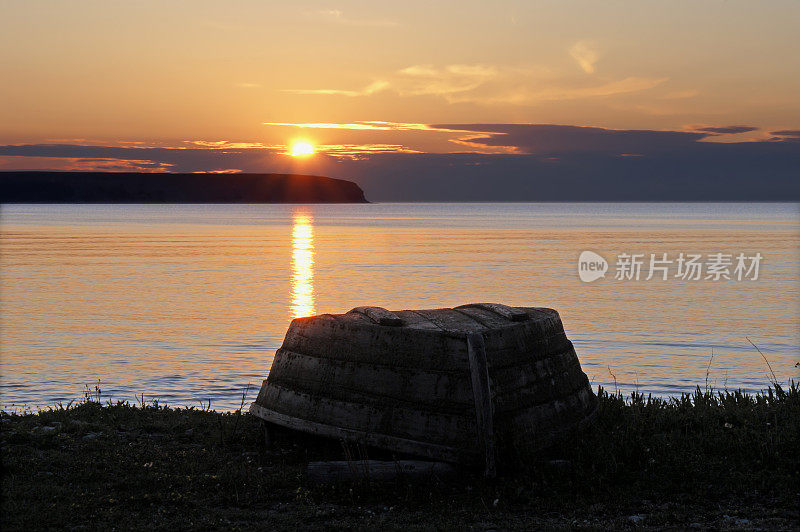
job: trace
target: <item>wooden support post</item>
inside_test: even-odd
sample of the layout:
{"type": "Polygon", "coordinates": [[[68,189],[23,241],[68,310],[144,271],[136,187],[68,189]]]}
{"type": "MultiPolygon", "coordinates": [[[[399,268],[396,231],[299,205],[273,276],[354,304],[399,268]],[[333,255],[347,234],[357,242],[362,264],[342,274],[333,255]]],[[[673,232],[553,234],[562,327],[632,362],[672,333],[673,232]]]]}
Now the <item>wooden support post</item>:
{"type": "Polygon", "coordinates": [[[478,439],[484,452],[485,460],[485,477],[490,478],[496,477],[496,464],[493,419],[493,406],[484,339],[482,333],[469,333],[467,337],[467,346],[468,350],[472,384],[476,413],[478,439]]]}

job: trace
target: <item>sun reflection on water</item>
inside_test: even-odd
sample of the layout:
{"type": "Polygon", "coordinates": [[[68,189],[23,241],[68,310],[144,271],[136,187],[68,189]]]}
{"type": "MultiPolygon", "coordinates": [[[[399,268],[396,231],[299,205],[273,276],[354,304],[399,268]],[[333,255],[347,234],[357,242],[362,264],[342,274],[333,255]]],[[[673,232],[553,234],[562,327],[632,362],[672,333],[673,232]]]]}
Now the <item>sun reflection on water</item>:
{"type": "Polygon", "coordinates": [[[313,278],[314,274],[314,251],[313,228],[313,218],[310,213],[303,210],[295,210],[293,214],[292,247],[292,265],[290,318],[294,318],[315,315],[313,278]]]}

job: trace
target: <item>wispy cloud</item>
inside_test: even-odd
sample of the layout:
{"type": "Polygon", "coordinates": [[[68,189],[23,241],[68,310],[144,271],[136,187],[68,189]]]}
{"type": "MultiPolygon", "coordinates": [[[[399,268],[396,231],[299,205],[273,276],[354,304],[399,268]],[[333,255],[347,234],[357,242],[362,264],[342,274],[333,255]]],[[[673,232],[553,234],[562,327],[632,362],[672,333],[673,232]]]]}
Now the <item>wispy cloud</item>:
{"type": "Polygon", "coordinates": [[[694,126],[690,128],[696,131],[700,131],[715,134],[735,134],[751,132],[759,129],[759,127],[739,125],[733,125],[731,126],[694,126]]]}
{"type": "Polygon", "coordinates": [[[309,95],[336,95],[349,97],[368,96],[388,89],[390,85],[387,81],[379,80],[373,82],[360,90],[326,89],[285,89],[284,92],[309,95]]]}
{"type": "MultiPolygon", "coordinates": [[[[459,136],[447,140],[453,143],[466,147],[471,151],[478,151],[484,153],[520,153],[516,147],[502,146],[490,146],[480,141],[495,135],[503,135],[503,132],[486,131],[476,132],[469,127],[463,128],[417,123],[405,123],[382,121],[360,121],[351,123],[299,123],[267,122],[263,125],[316,129],[332,129],[354,131],[386,131],[409,132],[428,132],[440,134],[459,134],[459,136]]],[[[378,152],[419,153],[419,151],[398,145],[380,144],[377,148],[365,149],[363,145],[353,145],[359,153],[378,152]]],[[[339,152],[330,148],[318,147],[320,151],[335,155],[339,152]]]]}
{"type": "Polygon", "coordinates": [[[611,96],[616,95],[642,91],[651,89],[667,81],[669,78],[628,77],[620,80],[607,82],[597,85],[586,87],[562,90],[558,89],[551,89],[532,93],[533,98],[537,100],[548,100],[571,99],[611,96]]]}
{"type": "Polygon", "coordinates": [[[482,65],[452,64],[439,68],[429,65],[413,65],[402,69],[394,73],[391,81],[383,80],[374,81],[362,89],[357,90],[333,88],[305,89],[287,89],[283,92],[308,95],[336,95],[348,97],[368,96],[391,89],[400,96],[420,96],[433,95],[448,98],[452,95],[471,91],[497,76],[498,70],[494,67],[482,65]]]}
{"type": "Polygon", "coordinates": [[[397,131],[427,131],[450,132],[464,132],[468,130],[444,129],[426,124],[416,123],[405,123],[382,121],[359,121],[350,123],[302,123],[280,122],[263,122],[264,125],[273,126],[284,126],[313,129],[331,129],[354,130],[397,131]]]}
{"type": "Polygon", "coordinates": [[[677,149],[686,149],[707,137],[711,133],[699,132],[644,130],[616,130],[606,128],[544,124],[445,124],[432,126],[450,130],[457,128],[473,132],[473,136],[453,139],[452,142],[478,147],[492,147],[503,153],[550,155],[561,155],[569,153],[603,153],[614,156],[636,154],[646,154],[677,149]]]}
{"type": "Polygon", "coordinates": [[[213,149],[258,149],[273,150],[282,149],[286,146],[280,145],[270,145],[262,143],[238,142],[233,142],[225,140],[214,141],[198,140],[184,140],[183,143],[199,147],[213,149]]]}
{"type": "MultiPolygon", "coordinates": [[[[328,155],[334,157],[346,157],[351,158],[364,156],[377,153],[420,153],[401,144],[369,143],[367,144],[316,144],[315,153],[328,155]]],[[[268,144],[253,142],[233,142],[225,140],[212,141],[204,140],[186,140],[182,143],[196,147],[214,150],[263,150],[272,154],[289,154],[289,146],[284,144],[268,144]]],[[[422,124],[397,124],[386,122],[374,122],[361,124],[304,124],[282,123],[269,123],[269,125],[288,126],[319,129],[396,130],[411,130],[418,126],[423,126],[428,130],[437,130],[422,124]]]]}
{"type": "Polygon", "coordinates": [[[142,159],[133,159],[106,157],[65,157],[31,156],[0,155],[0,170],[47,170],[70,171],[143,172],[167,172],[172,171],[174,166],[172,163],[142,159]]]}
{"type": "Polygon", "coordinates": [[[450,102],[472,102],[490,104],[534,105],[542,102],[607,97],[630,93],[640,92],[654,88],[670,79],[668,78],[629,77],[619,80],[581,87],[562,87],[555,85],[538,89],[526,87],[522,87],[487,95],[483,94],[474,94],[454,95],[450,98],[450,102]]]}
{"type": "Polygon", "coordinates": [[[775,131],[769,132],[773,135],[780,136],[785,136],[800,137],[800,130],[777,130],[779,131],[775,131]]]}
{"type": "Polygon", "coordinates": [[[439,68],[428,65],[414,65],[401,69],[394,74],[391,82],[386,80],[378,80],[371,83],[362,89],[357,90],[333,88],[303,89],[285,89],[284,92],[306,95],[334,95],[350,97],[368,96],[392,89],[397,94],[401,96],[418,96],[433,95],[447,98],[454,94],[462,93],[474,90],[497,75],[497,68],[480,65],[474,65],[455,64],[439,68]]]}
{"type": "Polygon", "coordinates": [[[595,46],[591,43],[587,41],[578,41],[569,48],[569,54],[578,64],[584,72],[590,74],[595,72],[595,65],[599,58],[599,54],[595,46]]]}
{"type": "Polygon", "coordinates": [[[800,130],[778,130],[776,131],[771,131],[770,134],[774,136],[770,140],[776,141],[789,142],[800,142],[800,130]]]}
{"type": "Polygon", "coordinates": [[[420,151],[412,149],[400,144],[323,144],[316,147],[317,151],[333,157],[357,160],[366,158],[372,155],[383,153],[421,153],[420,151]]]}
{"type": "Polygon", "coordinates": [[[666,77],[657,78],[632,76],[615,80],[598,80],[594,78],[587,78],[582,81],[560,79],[551,70],[539,68],[500,67],[477,64],[455,64],[439,67],[426,64],[418,64],[403,68],[388,76],[385,80],[375,81],[360,90],[333,88],[305,89],[288,89],[284,92],[307,95],[335,95],[347,97],[369,96],[380,92],[390,92],[401,97],[414,97],[429,96],[440,97],[449,103],[474,103],[494,105],[533,105],[543,102],[613,96],[649,90],[667,81],[666,77]]]}
{"type": "Polygon", "coordinates": [[[472,91],[498,75],[498,69],[492,66],[460,64],[452,64],[439,69],[429,65],[413,65],[400,70],[397,85],[398,92],[402,95],[411,96],[434,95],[448,97],[455,94],[472,91]]]}
{"type": "Polygon", "coordinates": [[[506,135],[506,132],[488,132],[486,133],[476,133],[451,139],[450,142],[467,147],[471,152],[475,152],[487,154],[521,154],[525,153],[520,147],[512,145],[492,145],[491,139],[499,135],[506,135]]]}
{"type": "MultiPolygon", "coordinates": [[[[420,153],[401,144],[369,143],[367,144],[316,144],[315,153],[336,157],[358,158],[377,153],[420,153]]],[[[234,152],[238,150],[261,150],[274,155],[284,155],[290,152],[288,144],[271,144],[240,142],[233,142],[225,140],[214,141],[200,140],[185,140],[184,143],[195,147],[213,150],[222,150],[234,152]]],[[[331,129],[393,129],[400,130],[400,128],[384,127],[361,127],[357,124],[302,124],[276,123],[271,125],[277,125],[303,127],[331,129]]]]}

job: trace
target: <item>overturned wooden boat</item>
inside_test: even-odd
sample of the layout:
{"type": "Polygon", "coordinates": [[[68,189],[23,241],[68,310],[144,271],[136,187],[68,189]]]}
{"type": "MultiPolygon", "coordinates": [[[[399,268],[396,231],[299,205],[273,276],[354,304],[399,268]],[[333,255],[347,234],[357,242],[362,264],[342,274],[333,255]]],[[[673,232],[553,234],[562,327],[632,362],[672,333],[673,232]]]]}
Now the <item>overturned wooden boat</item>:
{"type": "Polygon", "coordinates": [[[472,464],[485,462],[488,474],[493,473],[495,454],[512,448],[534,450],[549,446],[591,420],[598,404],[556,310],[483,303],[443,309],[391,311],[378,307],[360,307],[340,315],[327,314],[293,320],[250,412],[270,423],[323,436],[359,441],[379,448],[451,462],[472,464]]]}

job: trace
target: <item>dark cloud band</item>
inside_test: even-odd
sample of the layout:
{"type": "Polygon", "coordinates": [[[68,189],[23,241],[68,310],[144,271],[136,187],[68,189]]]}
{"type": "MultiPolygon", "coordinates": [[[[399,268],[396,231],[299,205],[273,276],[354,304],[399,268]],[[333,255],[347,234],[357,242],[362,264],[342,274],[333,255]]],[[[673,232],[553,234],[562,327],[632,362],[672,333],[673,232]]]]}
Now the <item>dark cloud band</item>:
{"type": "MultiPolygon", "coordinates": [[[[627,130],[551,125],[487,124],[430,126],[476,133],[469,141],[482,146],[506,146],[516,148],[514,154],[458,153],[366,153],[355,158],[320,154],[303,162],[267,148],[184,148],[59,145],[0,145],[0,158],[41,158],[103,161],[108,169],[115,159],[120,168],[134,169],[127,161],[135,161],[138,169],[168,169],[173,172],[226,171],[317,174],[353,180],[361,186],[370,200],[379,201],[658,201],[800,201],[800,141],[800,129],[772,132],[780,141],[718,143],[705,141],[711,132],[627,130]]],[[[36,169],[59,169],[56,164],[36,169]]]]}

